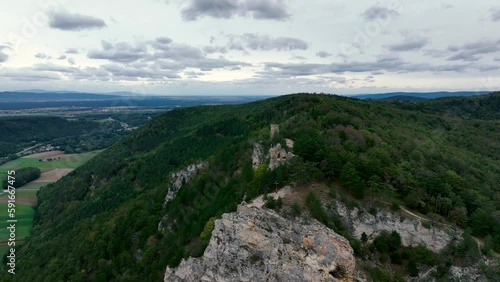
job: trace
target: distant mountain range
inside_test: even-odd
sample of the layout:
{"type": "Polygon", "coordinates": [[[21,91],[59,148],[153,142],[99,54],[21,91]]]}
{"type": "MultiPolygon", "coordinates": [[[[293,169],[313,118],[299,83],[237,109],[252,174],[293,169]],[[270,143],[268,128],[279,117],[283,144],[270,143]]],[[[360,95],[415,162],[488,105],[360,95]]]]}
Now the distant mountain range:
{"type": "Polygon", "coordinates": [[[96,108],[125,106],[126,107],[153,107],[170,108],[203,105],[230,104],[239,104],[265,99],[271,96],[173,96],[143,95],[130,92],[117,92],[101,94],[65,91],[53,92],[35,89],[34,90],[6,92],[0,92],[0,110],[15,110],[39,108],[66,107],[87,107],[96,108]]]}
{"type": "MultiPolygon", "coordinates": [[[[222,102],[239,103],[263,99],[273,96],[240,96],[236,95],[232,96],[188,96],[190,95],[179,96],[144,95],[126,91],[106,93],[87,93],[75,91],[49,91],[41,89],[33,89],[27,90],[0,92],[0,102],[59,102],[82,101],[92,101],[141,100],[160,100],[195,101],[204,100],[202,104],[211,103],[218,103],[222,102]]],[[[344,95],[350,97],[360,99],[400,101],[412,101],[414,102],[427,99],[432,99],[444,97],[467,96],[473,96],[487,94],[491,91],[470,91],[448,92],[441,92],[399,92],[372,94],[344,95]]]]}
{"type": "Polygon", "coordinates": [[[350,97],[361,99],[371,99],[375,100],[379,99],[402,100],[413,100],[415,101],[420,99],[404,99],[404,97],[411,97],[423,99],[432,99],[444,97],[465,96],[471,96],[487,94],[494,91],[470,91],[448,92],[442,91],[440,92],[396,92],[388,93],[372,94],[368,94],[350,95],[350,97]]]}

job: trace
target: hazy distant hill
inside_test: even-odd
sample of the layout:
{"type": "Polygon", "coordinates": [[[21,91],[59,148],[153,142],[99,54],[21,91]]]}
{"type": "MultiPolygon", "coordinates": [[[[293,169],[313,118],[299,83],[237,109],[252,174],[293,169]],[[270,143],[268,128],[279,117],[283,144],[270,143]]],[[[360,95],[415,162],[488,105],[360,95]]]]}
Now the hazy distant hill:
{"type": "MultiPolygon", "coordinates": [[[[93,107],[97,108],[102,107],[134,106],[139,107],[165,107],[170,108],[201,105],[230,104],[240,104],[263,99],[268,97],[262,96],[168,96],[140,95],[129,92],[119,92],[107,94],[78,93],[68,92],[52,93],[54,92],[0,92],[0,110],[15,110],[37,108],[60,107],[93,107]]],[[[32,90],[35,91],[43,91],[41,90],[32,90]]]]}
{"type": "Polygon", "coordinates": [[[0,102],[36,102],[59,101],[85,101],[106,100],[110,100],[115,99],[118,97],[114,95],[95,94],[83,93],[53,93],[43,92],[45,93],[37,92],[0,92],[0,102]]]}
{"type": "Polygon", "coordinates": [[[412,110],[416,110],[427,113],[443,113],[455,115],[465,118],[487,119],[492,120],[496,120],[500,119],[500,92],[496,92],[487,95],[483,95],[467,97],[444,97],[436,99],[423,101],[415,103],[404,103],[399,107],[412,110]]]}
{"type": "MultiPolygon", "coordinates": [[[[350,97],[361,99],[384,99],[394,97],[415,97],[427,99],[433,99],[442,97],[461,96],[469,96],[480,95],[490,93],[489,91],[472,91],[450,92],[446,92],[394,92],[390,93],[372,94],[366,94],[354,95],[350,97]]],[[[397,98],[400,99],[402,98],[397,98]]]]}

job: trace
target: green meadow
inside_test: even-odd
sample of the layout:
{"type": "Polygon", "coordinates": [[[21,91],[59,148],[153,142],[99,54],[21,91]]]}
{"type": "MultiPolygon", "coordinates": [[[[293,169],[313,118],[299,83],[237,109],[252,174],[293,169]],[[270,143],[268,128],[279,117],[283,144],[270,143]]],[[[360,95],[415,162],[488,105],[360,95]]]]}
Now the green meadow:
{"type": "MultiPolygon", "coordinates": [[[[16,205],[16,215],[15,219],[17,219],[16,226],[16,247],[20,242],[20,241],[30,233],[32,227],[33,219],[33,207],[30,205],[16,205]]],[[[7,223],[8,218],[8,204],[4,203],[0,203],[0,253],[5,253],[9,248],[7,244],[7,241],[9,237],[9,231],[7,228],[10,223],[7,223]]]]}

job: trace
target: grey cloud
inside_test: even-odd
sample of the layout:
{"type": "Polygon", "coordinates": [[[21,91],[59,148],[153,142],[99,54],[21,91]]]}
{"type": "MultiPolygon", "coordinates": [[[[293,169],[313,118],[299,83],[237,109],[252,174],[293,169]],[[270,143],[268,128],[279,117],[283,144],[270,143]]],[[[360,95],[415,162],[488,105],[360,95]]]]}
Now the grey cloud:
{"type": "Polygon", "coordinates": [[[0,78],[15,81],[37,81],[35,82],[41,81],[60,80],[62,75],[55,73],[49,73],[51,72],[46,73],[35,71],[31,69],[27,68],[19,68],[17,69],[0,69],[0,78]]]}
{"type": "Polygon", "coordinates": [[[37,64],[33,66],[33,70],[40,71],[56,72],[67,73],[75,73],[80,72],[82,71],[78,68],[74,67],[70,67],[58,65],[50,63],[46,63],[48,64],[37,64]]]}
{"type": "Polygon", "coordinates": [[[154,58],[170,59],[176,61],[195,59],[199,59],[204,58],[204,54],[200,49],[183,44],[172,44],[159,50],[154,53],[154,58]]]}
{"type": "Polygon", "coordinates": [[[419,72],[434,71],[438,72],[461,71],[465,70],[469,65],[455,65],[435,66],[428,64],[416,64],[405,61],[398,57],[382,57],[377,60],[372,62],[353,62],[343,63],[321,64],[306,63],[300,64],[265,63],[265,70],[259,74],[266,76],[289,77],[295,77],[315,75],[334,74],[340,74],[348,72],[358,73],[359,72],[367,72],[378,73],[383,71],[386,72],[405,73],[410,72],[419,72]]]}
{"type": "Polygon", "coordinates": [[[450,51],[446,50],[432,49],[425,49],[423,53],[428,56],[435,58],[440,58],[442,57],[450,54],[450,51]]]}
{"type": "Polygon", "coordinates": [[[5,49],[9,49],[9,47],[5,45],[0,45],[0,63],[5,62],[8,60],[9,56],[7,54],[3,53],[4,48],[5,49]]]}
{"type": "Polygon", "coordinates": [[[8,60],[9,56],[6,54],[2,52],[0,52],[0,63],[5,62],[8,60]]]}
{"type": "Polygon", "coordinates": [[[69,48],[71,49],[67,49],[65,53],[68,54],[79,54],[79,50],[75,48],[69,48]]]}
{"type": "Polygon", "coordinates": [[[173,42],[173,40],[167,37],[158,37],[151,43],[154,48],[159,49],[165,48],[167,45],[173,42]]]}
{"type": "Polygon", "coordinates": [[[189,21],[193,21],[203,17],[209,17],[227,19],[237,16],[246,17],[251,17],[257,19],[284,20],[289,18],[286,4],[281,0],[190,0],[186,8],[183,9],[181,13],[184,20],[189,21]]]}
{"type": "Polygon", "coordinates": [[[51,57],[45,54],[41,53],[38,53],[33,56],[39,59],[50,59],[51,57]]]}
{"type": "Polygon", "coordinates": [[[67,56],[66,55],[62,55],[58,57],[58,60],[63,60],[67,59],[67,56]]]}
{"type": "Polygon", "coordinates": [[[101,19],[94,17],[85,15],[77,14],[72,14],[66,11],[63,10],[49,14],[49,27],[57,29],[67,31],[80,31],[86,29],[98,29],[103,28],[107,26],[105,22],[101,19]]]}
{"type": "Polygon", "coordinates": [[[183,74],[189,78],[200,78],[198,77],[203,76],[207,74],[203,72],[199,72],[189,71],[187,72],[183,72],[185,73],[183,74]]]}
{"type": "Polygon", "coordinates": [[[406,37],[403,41],[403,42],[395,44],[389,45],[388,44],[389,51],[400,52],[418,50],[419,50],[424,47],[429,43],[429,40],[425,38],[417,37],[406,37]]]}
{"type": "Polygon", "coordinates": [[[285,37],[271,37],[266,35],[252,34],[247,33],[240,36],[230,35],[228,37],[230,42],[228,46],[229,49],[238,50],[242,50],[246,47],[252,50],[256,50],[269,51],[273,50],[278,51],[304,50],[308,49],[308,44],[303,40],[295,38],[285,37]]]}
{"type": "Polygon", "coordinates": [[[495,53],[500,52],[500,40],[482,40],[474,42],[468,43],[461,46],[449,46],[447,50],[455,53],[446,60],[450,61],[477,61],[481,59],[482,55],[495,53]]]}
{"type": "Polygon", "coordinates": [[[492,8],[491,11],[491,20],[494,21],[500,21],[500,7],[496,7],[498,8],[492,8]]]}
{"type": "Polygon", "coordinates": [[[133,46],[125,42],[121,42],[114,44],[103,40],[101,43],[103,50],[92,50],[86,55],[92,59],[103,59],[115,62],[119,62],[126,63],[136,61],[146,56],[146,48],[143,46],[133,46]]]}
{"type": "Polygon", "coordinates": [[[321,52],[317,52],[316,55],[317,56],[321,58],[324,58],[332,56],[332,54],[325,51],[319,51],[321,52]]]}
{"type": "Polygon", "coordinates": [[[467,52],[460,52],[460,53],[453,55],[446,59],[449,61],[467,61],[472,62],[477,61],[481,59],[481,57],[467,52]]]}
{"type": "Polygon", "coordinates": [[[480,65],[478,68],[479,71],[484,72],[491,71],[495,71],[500,69],[500,66],[498,65],[480,65]]]}
{"type": "Polygon", "coordinates": [[[297,55],[293,55],[291,58],[291,60],[307,60],[307,58],[303,56],[297,55]]]}
{"type": "Polygon", "coordinates": [[[105,65],[105,71],[112,73],[113,77],[121,79],[130,78],[163,79],[167,78],[172,79],[181,78],[180,74],[187,69],[198,69],[202,71],[210,71],[214,69],[237,69],[246,66],[251,66],[248,63],[228,60],[222,57],[216,58],[208,58],[202,49],[183,44],[176,43],[169,38],[164,37],[156,39],[138,42],[134,45],[129,44],[125,42],[113,43],[106,41],[101,42],[102,48],[98,50],[92,50],[88,53],[88,57],[92,59],[105,59],[114,63],[105,65]]]}
{"type": "Polygon", "coordinates": [[[398,16],[399,12],[393,9],[388,8],[377,5],[376,5],[369,8],[362,13],[362,15],[366,20],[373,21],[378,19],[382,19],[385,20],[391,17],[398,16]]]}
{"type": "Polygon", "coordinates": [[[77,62],[73,59],[75,58],[68,58],[68,63],[71,65],[75,65],[76,63],[77,62]]]}
{"type": "Polygon", "coordinates": [[[218,46],[207,46],[203,48],[203,50],[204,52],[210,54],[216,53],[220,53],[224,54],[228,52],[228,51],[226,47],[218,46]]]}

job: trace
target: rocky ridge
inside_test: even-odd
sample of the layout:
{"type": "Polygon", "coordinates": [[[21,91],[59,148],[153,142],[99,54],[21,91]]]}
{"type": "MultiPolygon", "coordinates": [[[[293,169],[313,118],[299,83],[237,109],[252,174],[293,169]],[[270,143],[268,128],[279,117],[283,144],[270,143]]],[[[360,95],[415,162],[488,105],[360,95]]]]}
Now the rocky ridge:
{"type": "Polygon", "coordinates": [[[345,225],[349,227],[352,235],[360,240],[362,233],[367,234],[369,239],[374,239],[382,230],[392,231],[396,231],[401,235],[402,244],[406,246],[414,246],[420,244],[427,246],[431,251],[439,252],[451,242],[461,240],[460,232],[448,227],[439,227],[431,226],[428,228],[423,226],[420,220],[404,217],[388,210],[380,210],[374,215],[367,212],[362,212],[356,207],[349,209],[346,205],[336,200],[332,210],[330,207],[330,212],[338,216],[344,221],[345,225]]]}
{"type": "Polygon", "coordinates": [[[221,219],[216,220],[211,239],[207,248],[201,258],[191,258],[182,261],[178,267],[174,268],[167,267],[163,281],[217,281],[221,282],[250,281],[352,281],[355,269],[355,260],[352,249],[346,239],[315,220],[304,221],[303,219],[288,219],[271,210],[255,207],[249,207],[245,204],[239,206],[237,212],[224,214],[221,219]]]}
{"type": "MultiPolygon", "coordinates": [[[[171,174],[169,188],[164,200],[163,207],[164,207],[171,201],[175,198],[178,192],[184,184],[189,182],[202,170],[208,167],[209,163],[205,161],[198,161],[187,166],[186,168],[179,171],[171,174]]],[[[162,231],[166,228],[171,228],[167,222],[169,222],[169,214],[165,214],[162,219],[158,225],[158,230],[162,231]]]]}

